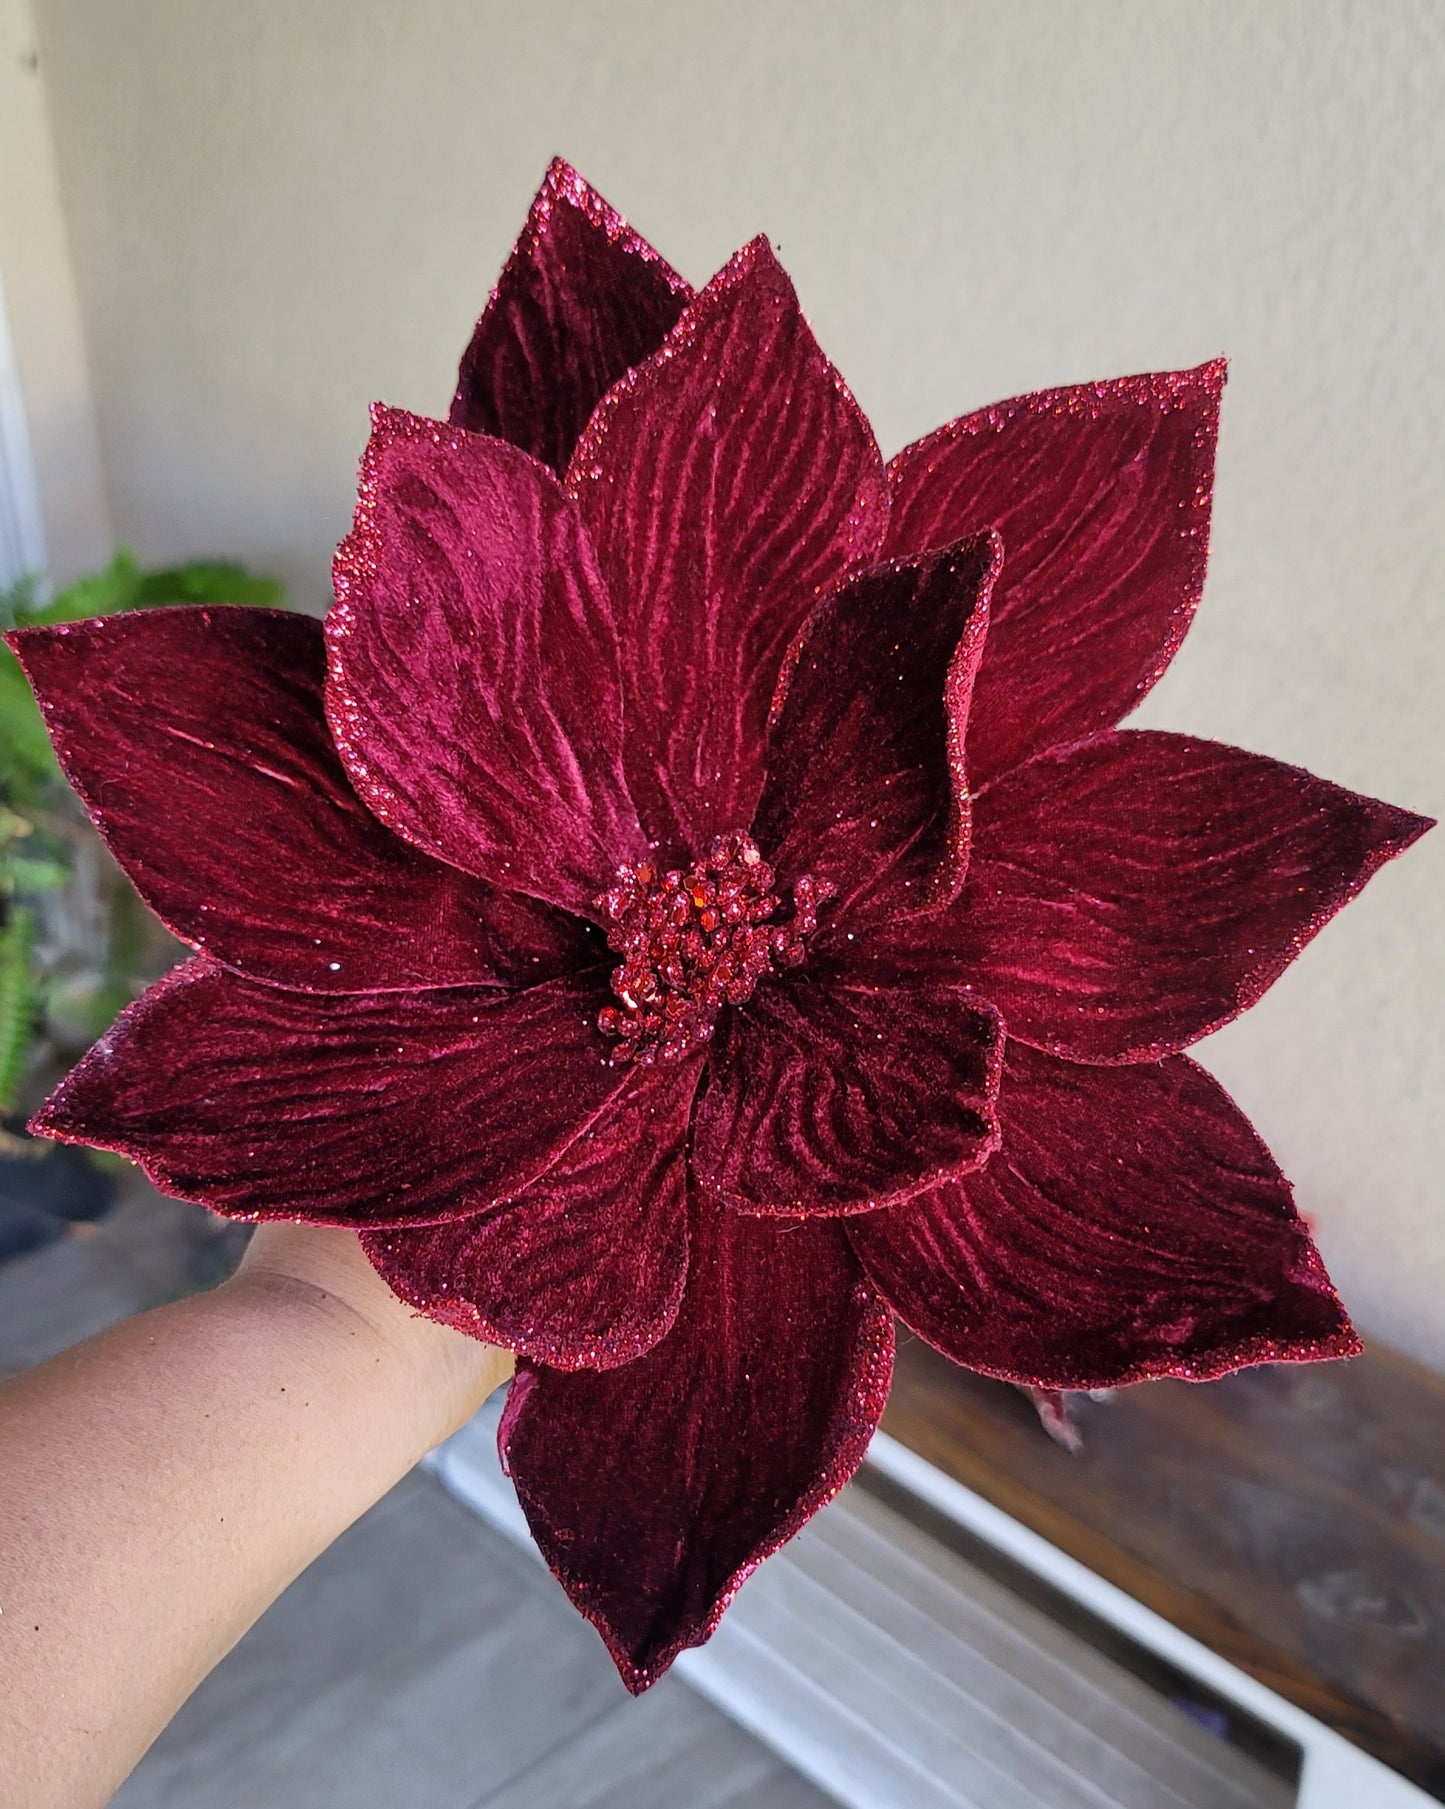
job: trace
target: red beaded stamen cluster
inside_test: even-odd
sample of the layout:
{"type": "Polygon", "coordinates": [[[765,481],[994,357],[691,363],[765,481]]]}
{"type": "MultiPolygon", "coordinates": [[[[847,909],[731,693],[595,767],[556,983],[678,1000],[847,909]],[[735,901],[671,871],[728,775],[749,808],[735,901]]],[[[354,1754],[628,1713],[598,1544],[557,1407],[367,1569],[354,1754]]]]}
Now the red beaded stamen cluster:
{"type": "Polygon", "coordinates": [[[717,1013],[724,1004],[743,1005],[768,971],[799,966],[804,958],[804,940],[816,927],[816,912],[828,889],[804,875],[793,885],[791,919],[783,924],[771,921],[782,900],[773,889],[776,874],[747,835],[736,833],[715,838],[705,858],[686,870],[659,871],[648,862],[619,869],[616,883],[596,901],[609,922],[608,945],[624,958],[610,980],[619,1005],[603,1008],[597,1022],[603,1034],[620,1040],[614,1060],[674,1064],[711,1038],[717,1013]]]}

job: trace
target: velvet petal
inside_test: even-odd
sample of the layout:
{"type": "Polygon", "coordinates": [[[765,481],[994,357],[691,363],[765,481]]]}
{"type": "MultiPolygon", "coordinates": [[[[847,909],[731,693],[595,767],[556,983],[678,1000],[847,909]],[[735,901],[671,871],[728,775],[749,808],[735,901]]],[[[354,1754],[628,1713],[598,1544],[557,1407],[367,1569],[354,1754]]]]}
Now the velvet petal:
{"type": "Polygon", "coordinates": [[[628,1084],[548,1171],[512,1201],[478,1216],[438,1225],[366,1233],[362,1241],[374,1265],[398,1296],[431,1318],[560,1369],[602,1369],[633,1361],[658,1342],[678,1315],[687,1267],[686,1134],[700,1066],[696,1061],[681,1066],[630,1069],[628,1084]]]}
{"type": "Polygon", "coordinates": [[[1004,1036],[997,1013],[954,982],[896,972],[885,978],[878,962],[861,972],[852,962],[819,958],[788,979],[765,982],[744,1008],[726,1015],[711,1053],[709,1077],[694,1114],[694,1168],[705,1188],[744,1212],[798,1214],[863,1212],[906,1197],[985,1160],[997,1141],[996,1102],[1004,1036]]]}
{"type": "Polygon", "coordinates": [[[985,641],[989,595],[1003,552],[996,537],[983,535],[939,554],[872,569],[852,579],[822,602],[790,652],[771,724],[766,779],[753,834],[785,881],[805,872],[832,887],[831,920],[854,928],[944,903],[956,896],[966,872],[970,815],[963,746],[971,689],[985,641]]]}
{"type": "Polygon", "coordinates": [[[511,441],[561,474],[596,403],[617,380],[659,348],[692,293],[689,285],[562,159],[550,166],[521,234],[462,359],[450,421],[465,428],[511,441]]]}
{"type": "Polygon", "coordinates": [[[1095,1388],[1167,1375],[1206,1380],[1248,1363],[1350,1356],[1360,1348],[1281,1174],[1258,1136],[1216,1081],[1186,1057],[1115,1069],[1074,1065],[1010,1043],[1000,1101],[1004,1143],[985,1169],[897,1208],[849,1221],[849,1234],[870,1275],[905,1322],[954,1361],[1045,1390],[1095,1388]]]}
{"type": "Polygon", "coordinates": [[[1216,436],[1225,364],[1218,360],[1194,369],[1030,394],[959,419],[900,452],[890,468],[894,499],[887,552],[904,557],[991,527],[1002,535],[1007,560],[992,603],[991,626],[968,725],[968,767],[974,787],[1048,747],[1111,727],[1138,702],[1172,660],[1198,603],[1205,571],[1216,436]]]}
{"type": "Polygon", "coordinates": [[[859,946],[893,962],[907,943],[911,959],[943,976],[965,977],[1003,1012],[1010,1036],[1079,1062],[1129,1062],[1176,1053],[1251,1006],[1325,922],[1355,895],[1382,863],[1400,853],[1430,826],[1427,819],[1333,785],[1297,768],[1214,743],[1156,731],[1113,731],[1036,759],[975,796],[969,881],[955,907],[899,925],[859,946]]]}
{"type": "Polygon", "coordinates": [[[863,1278],[839,1226],[745,1219],[703,1202],[694,1209],[689,1277],[683,1307],[669,1336],[639,1361],[602,1373],[561,1373],[524,1362],[513,1384],[498,1442],[537,1543],[575,1605],[598,1627],[629,1689],[637,1693],[658,1679],[681,1650],[708,1638],[740,1583],[838,1491],[860,1464],[882,1411],[892,1371],[892,1319],[863,1278]]]}
{"type": "Polygon", "coordinates": [[[153,610],[18,632],[12,642],[36,689],[60,763],[113,854],[152,908],[178,936],[253,977],[308,990],[350,992],[462,984],[533,984],[581,963],[587,955],[582,924],[525,897],[504,894],[414,850],[382,826],[353,793],[331,740],[321,704],[326,655],[319,621],[271,609],[186,607],[153,610]]]}
{"type": "Polygon", "coordinates": [[[331,997],[258,985],[197,956],[150,989],[69,1074],[35,1117],[36,1134],[116,1150],[139,1162],[162,1190],[233,1216],[358,1226],[429,1223],[473,1214],[515,1194],[549,1167],[626,1082],[626,1071],[608,1067],[594,1024],[606,983],[597,971],[510,994],[473,988],[331,997]]]}
{"type": "Polygon", "coordinates": [[[645,848],[621,770],[622,697],[613,611],[575,505],[539,463],[507,444],[393,410],[378,409],[363,465],[355,526],[335,558],[336,605],[326,622],[331,665],[326,706],[338,748],[359,794],[382,821],[427,851],[497,884],[585,914],[619,863],[639,858],[645,848]]]}
{"type": "Polygon", "coordinates": [[[620,622],[627,701],[627,772],[633,795],[665,862],[682,865],[718,834],[742,829],[751,821],[761,786],[767,718],[784,654],[822,592],[877,551],[886,522],[887,480],[868,425],[802,319],[792,287],[764,240],[742,250],[685,311],[661,352],[620,382],[602,401],[575,451],[567,479],[591,531],[620,622]]]}

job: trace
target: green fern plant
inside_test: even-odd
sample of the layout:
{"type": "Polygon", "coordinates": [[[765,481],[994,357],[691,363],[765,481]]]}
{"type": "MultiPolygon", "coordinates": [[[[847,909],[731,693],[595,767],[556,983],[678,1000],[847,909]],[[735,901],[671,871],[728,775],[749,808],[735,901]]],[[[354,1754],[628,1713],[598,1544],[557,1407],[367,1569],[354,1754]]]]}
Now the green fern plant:
{"type": "Polygon", "coordinates": [[[0,933],[0,1104],[7,1112],[12,1106],[25,1070],[26,1060],[34,1032],[37,1004],[31,967],[34,926],[33,914],[25,907],[11,905],[0,933]]]}

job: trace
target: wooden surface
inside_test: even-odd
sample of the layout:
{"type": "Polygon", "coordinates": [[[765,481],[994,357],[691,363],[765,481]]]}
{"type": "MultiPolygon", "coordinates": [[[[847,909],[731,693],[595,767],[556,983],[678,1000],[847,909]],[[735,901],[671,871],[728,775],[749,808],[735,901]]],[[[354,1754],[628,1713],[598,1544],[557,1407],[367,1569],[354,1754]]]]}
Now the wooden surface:
{"type": "Polygon", "coordinates": [[[1445,1798],[1445,1387],[1404,1360],[1378,1349],[1351,1364],[1255,1368],[1215,1384],[1156,1383],[1121,1391],[1106,1402],[1079,1401],[1084,1450],[1072,1456],[1042,1437],[1033,1410],[1017,1391],[958,1370],[916,1339],[902,1342],[885,1431],[1421,1787],[1445,1798]]]}

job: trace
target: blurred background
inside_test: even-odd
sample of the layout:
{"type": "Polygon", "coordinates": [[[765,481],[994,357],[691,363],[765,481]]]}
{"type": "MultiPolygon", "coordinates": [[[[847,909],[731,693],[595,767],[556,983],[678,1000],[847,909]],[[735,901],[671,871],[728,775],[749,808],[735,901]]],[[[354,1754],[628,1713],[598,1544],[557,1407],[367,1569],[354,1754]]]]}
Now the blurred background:
{"type": "MultiPolygon", "coordinates": [[[[198,594],[192,562],[232,561],[306,610],[326,608],[330,552],[348,525],[369,400],[444,414],[461,350],[551,155],[564,154],[695,283],[759,230],[779,248],[817,333],[871,418],[886,455],[951,416],[1028,389],[1229,357],[1209,581],[1197,626],[1137,720],[1235,742],[1434,816],[1445,807],[1445,7],[1437,0],[1171,0],[528,0],[0,0],[0,447],[7,476],[6,583],[34,568],[62,588],[132,548],[138,572],[165,574],[151,601],[198,594]]],[[[1200,1049],[1280,1158],[1361,1330],[1445,1370],[1445,833],[1381,873],[1250,1014],[1200,1049]]]]}

